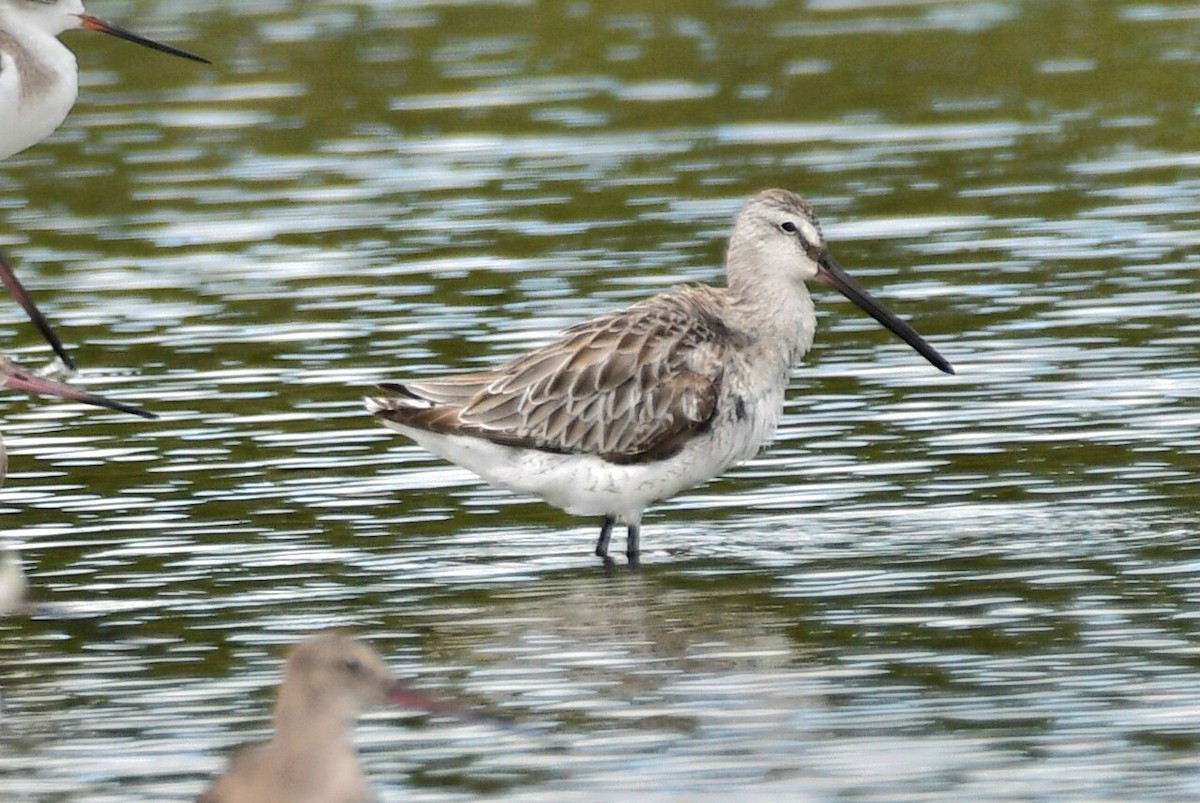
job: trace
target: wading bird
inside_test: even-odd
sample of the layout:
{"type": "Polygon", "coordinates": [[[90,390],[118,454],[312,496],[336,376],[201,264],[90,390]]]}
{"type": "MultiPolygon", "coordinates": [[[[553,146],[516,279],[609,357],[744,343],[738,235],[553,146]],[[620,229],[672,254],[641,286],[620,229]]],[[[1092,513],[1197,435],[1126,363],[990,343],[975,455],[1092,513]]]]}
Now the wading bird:
{"type": "MultiPolygon", "coordinates": [[[[74,54],[56,38],[67,30],[80,28],[103,32],[152,49],[208,64],[206,59],[183,50],[148,39],[86,13],[80,0],[0,0],[0,159],[5,159],[45,139],[63,122],[76,100],[78,92],[78,67],[74,54]]],[[[37,309],[4,258],[0,254],[0,279],[27,312],[67,368],[74,370],[75,364],[45,319],[37,309]]]]}
{"type": "Polygon", "coordinates": [[[146,47],[195,61],[209,63],[206,59],[186,51],[148,39],[86,13],[81,0],[0,0],[0,159],[13,155],[48,137],[64,120],[75,102],[78,92],[78,68],[75,55],[56,38],[65,31],[81,28],[106,33],[146,47]]]}
{"type": "Polygon", "coordinates": [[[380,385],[389,395],[366,399],[367,407],[383,424],[409,437],[424,448],[475,473],[494,485],[535,495],[571,514],[604,517],[595,553],[607,561],[611,532],[617,522],[627,526],[627,556],[635,564],[639,553],[639,526],[645,507],[705,481],[757,453],[777,428],[792,367],[812,346],[817,318],[805,282],[812,279],[836,289],[945,373],[954,373],[952,366],[911,327],[861,288],[832,258],[811,204],[791,192],[775,189],[756,194],[738,213],[729,242],[726,264],[727,287],[684,286],[571,327],[557,341],[488,371],[380,385]]]}
{"type": "Polygon", "coordinates": [[[268,744],[244,750],[235,757],[227,771],[199,799],[199,803],[365,803],[376,800],[361,769],[352,739],[355,718],[367,709],[387,704],[439,712],[454,713],[449,707],[399,683],[376,652],[368,644],[341,634],[327,633],[308,638],[290,650],[273,715],[274,733],[268,744]]]}

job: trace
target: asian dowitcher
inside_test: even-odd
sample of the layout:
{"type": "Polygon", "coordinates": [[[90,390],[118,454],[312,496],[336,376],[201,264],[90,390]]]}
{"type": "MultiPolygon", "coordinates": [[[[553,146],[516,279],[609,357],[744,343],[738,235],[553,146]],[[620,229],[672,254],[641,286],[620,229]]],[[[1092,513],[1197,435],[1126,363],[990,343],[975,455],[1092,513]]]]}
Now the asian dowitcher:
{"type": "Polygon", "coordinates": [[[817,319],[805,282],[812,279],[835,288],[942,371],[954,374],[951,364],[910,327],[857,284],[831,256],[812,206],[793,192],[775,189],[758,193],[738,213],[727,248],[727,286],[686,285],[568,328],[559,340],[491,370],[380,385],[388,395],[366,399],[367,407],[383,424],[406,435],[426,449],[473,472],[492,484],[537,496],[572,514],[604,517],[595,553],[607,561],[611,531],[617,522],[627,527],[627,555],[632,563],[639,559],[639,526],[646,507],[714,477],[753,455],[772,437],[779,422],[792,367],[812,346],[817,319]]]}
{"type": "Polygon", "coordinates": [[[291,649],[273,715],[274,732],[268,744],[245,750],[235,757],[229,768],[199,799],[199,803],[366,803],[376,799],[360,767],[353,741],[354,720],[364,710],[387,704],[440,712],[444,706],[397,681],[374,649],[362,641],[333,632],[312,636],[291,649]]]}

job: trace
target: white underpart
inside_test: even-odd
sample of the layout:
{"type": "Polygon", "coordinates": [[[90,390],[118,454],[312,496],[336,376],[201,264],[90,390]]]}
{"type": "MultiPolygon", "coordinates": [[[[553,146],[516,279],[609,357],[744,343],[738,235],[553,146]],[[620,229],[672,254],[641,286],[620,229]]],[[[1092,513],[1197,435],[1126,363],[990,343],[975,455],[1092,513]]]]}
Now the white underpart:
{"type": "Polygon", "coordinates": [[[52,6],[16,3],[12,0],[0,0],[0,30],[7,35],[0,38],[0,159],[6,158],[31,146],[51,135],[64,120],[76,101],[78,90],[78,70],[75,55],[56,38],[58,33],[79,26],[78,16],[83,10],[82,3],[63,0],[52,6]]]}
{"type": "MultiPolygon", "coordinates": [[[[727,257],[728,287],[718,314],[728,338],[720,342],[721,368],[714,414],[707,430],[688,439],[677,454],[652,462],[627,464],[610,462],[595,454],[560,453],[498,445],[479,436],[432,433],[380,417],[383,424],[407,436],[427,450],[469,470],[491,484],[534,495],[572,514],[613,517],[625,525],[638,524],[647,506],[707,481],[756,453],[775,433],[793,366],[812,344],[816,323],[812,302],[803,282],[814,277],[819,269],[799,239],[788,234],[787,221],[803,225],[802,236],[808,243],[822,243],[815,222],[802,219],[810,213],[800,200],[783,209],[775,190],[758,195],[738,216],[727,257]]],[[[366,399],[369,412],[378,413],[393,409],[429,409],[431,401],[399,395],[383,399],[366,399]]]]}
{"type": "MultiPolygon", "coordinates": [[[[761,445],[774,435],[784,398],[782,385],[755,399],[742,397],[744,416],[738,420],[733,409],[725,409],[707,434],[694,438],[677,454],[664,460],[634,464],[615,464],[595,455],[565,454],[504,446],[476,437],[434,433],[381,419],[384,425],[405,435],[425,449],[476,474],[491,484],[533,495],[573,515],[615,517],[621,524],[638,524],[648,505],[700,484],[757,453],[761,445]]],[[[381,408],[375,400],[367,398],[367,407],[372,413],[381,408]]]]}

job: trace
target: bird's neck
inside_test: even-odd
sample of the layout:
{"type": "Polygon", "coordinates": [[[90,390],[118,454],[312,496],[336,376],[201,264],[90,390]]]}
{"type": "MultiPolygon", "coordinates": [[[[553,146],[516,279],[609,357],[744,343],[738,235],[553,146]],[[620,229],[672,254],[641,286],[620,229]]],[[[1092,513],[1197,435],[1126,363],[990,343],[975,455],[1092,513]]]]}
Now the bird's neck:
{"type": "Polygon", "coordinates": [[[275,729],[274,742],[296,750],[303,750],[314,746],[340,744],[352,750],[352,732],[354,721],[353,713],[344,711],[342,707],[322,700],[319,694],[289,694],[285,691],[277,702],[273,717],[275,729]]]}
{"type": "Polygon", "coordinates": [[[804,283],[788,279],[783,271],[763,270],[752,273],[737,272],[730,275],[728,288],[729,308],[728,315],[731,323],[746,331],[757,333],[763,342],[777,344],[781,357],[790,367],[810,349],[814,338],[816,322],[812,300],[804,283]]]}
{"type": "Polygon", "coordinates": [[[274,712],[275,733],[265,751],[274,758],[275,766],[283,766],[282,785],[283,799],[358,801],[368,801],[374,799],[362,771],[352,735],[353,719],[335,706],[317,704],[298,698],[281,698],[274,712]]]}

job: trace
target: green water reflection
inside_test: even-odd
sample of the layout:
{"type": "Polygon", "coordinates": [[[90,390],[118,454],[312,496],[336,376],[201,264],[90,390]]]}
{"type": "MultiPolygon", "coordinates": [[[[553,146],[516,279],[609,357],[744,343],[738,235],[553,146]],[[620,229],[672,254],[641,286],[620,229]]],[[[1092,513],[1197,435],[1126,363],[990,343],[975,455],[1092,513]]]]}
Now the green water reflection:
{"type": "MultiPolygon", "coordinates": [[[[532,2],[528,3],[260,2],[193,4],[146,0],[91,10],[214,59],[208,71],[79,33],[67,37],[85,70],[80,102],[61,132],[0,170],[0,243],[86,369],[78,381],[162,413],[157,425],[14,396],[6,401],[8,542],[20,547],[40,602],[36,614],[0,622],[0,798],[15,800],[188,800],[239,742],[262,737],[282,646],[315,629],[337,626],[359,630],[420,686],[515,718],[515,732],[406,714],[375,716],[359,728],[364,760],[386,799],[462,799],[497,790],[536,800],[693,799],[705,794],[880,800],[1196,798],[1197,434],[1197,86],[1200,24],[1188,3],[532,2]],[[358,398],[379,379],[482,366],[542,342],[563,326],[682,281],[717,281],[729,221],[743,199],[765,186],[788,186],[815,201],[838,260],[928,337],[961,371],[946,379],[834,295],[817,291],[821,331],[794,384],[775,446],[725,478],[657,507],[644,526],[645,571],[606,576],[589,556],[597,525],[485,486],[373,425],[358,398]]],[[[6,351],[35,366],[49,357],[14,304],[0,307],[6,351]]]]}

